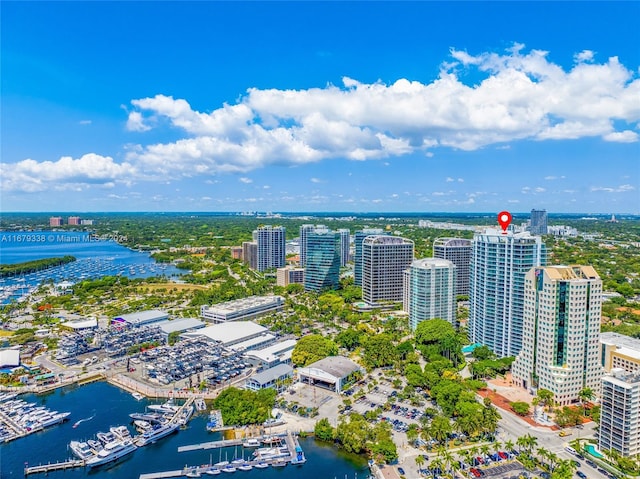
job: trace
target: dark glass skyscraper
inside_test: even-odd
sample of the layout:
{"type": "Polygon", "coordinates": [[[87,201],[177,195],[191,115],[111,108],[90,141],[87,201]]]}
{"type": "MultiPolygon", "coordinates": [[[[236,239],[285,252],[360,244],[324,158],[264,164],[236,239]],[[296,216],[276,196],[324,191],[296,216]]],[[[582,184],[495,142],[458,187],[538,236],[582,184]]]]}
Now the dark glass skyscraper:
{"type": "Polygon", "coordinates": [[[312,291],[319,292],[325,290],[337,289],[339,287],[340,271],[340,234],[335,232],[327,231],[321,232],[309,232],[306,239],[306,266],[304,276],[304,285],[305,291],[312,291]]]}
{"type": "Polygon", "coordinates": [[[546,210],[539,210],[531,209],[530,225],[529,230],[532,235],[545,235],[548,233],[547,228],[547,214],[546,210]]]}

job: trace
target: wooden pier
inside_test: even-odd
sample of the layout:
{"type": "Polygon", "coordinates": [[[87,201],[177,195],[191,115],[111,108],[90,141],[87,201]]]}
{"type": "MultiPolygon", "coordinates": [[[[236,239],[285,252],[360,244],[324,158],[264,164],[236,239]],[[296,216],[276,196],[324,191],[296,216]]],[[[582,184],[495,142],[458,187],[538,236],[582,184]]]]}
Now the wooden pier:
{"type": "Polygon", "coordinates": [[[85,461],[81,460],[68,460],[68,461],[52,463],[44,464],[36,466],[26,467],[25,466],[24,473],[25,476],[32,474],[43,473],[47,473],[53,471],[64,470],[82,467],[86,466],[85,465],[85,461]]]}

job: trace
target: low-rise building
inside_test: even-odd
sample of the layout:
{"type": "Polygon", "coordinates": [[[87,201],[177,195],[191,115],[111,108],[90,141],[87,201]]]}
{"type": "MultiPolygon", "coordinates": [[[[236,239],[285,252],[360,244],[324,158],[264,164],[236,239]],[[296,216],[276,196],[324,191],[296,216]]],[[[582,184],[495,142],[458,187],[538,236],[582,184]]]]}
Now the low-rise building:
{"type": "Polygon", "coordinates": [[[237,350],[244,350],[264,348],[275,341],[275,336],[266,328],[253,322],[247,321],[235,321],[237,322],[220,323],[190,332],[184,333],[184,337],[206,337],[217,342],[221,343],[224,347],[237,350]],[[251,342],[251,348],[247,347],[251,342]]]}
{"type": "Polygon", "coordinates": [[[354,379],[357,373],[363,373],[364,369],[348,358],[341,356],[330,356],[297,370],[300,382],[320,387],[331,390],[339,394],[343,389],[347,385],[354,379]]]}
{"type": "Polygon", "coordinates": [[[132,313],[124,314],[113,318],[112,323],[125,323],[131,326],[137,326],[148,325],[159,322],[164,321],[169,319],[169,313],[159,310],[148,310],[132,313]]]}
{"type": "Polygon", "coordinates": [[[284,364],[281,364],[265,370],[252,376],[245,381],[245,388],[251,390],[256,391],[268,388],[272,388],[279,392],[285,388],[287,380],[293,377],[293,369],[291,366],[284,364]]]}
{"type": "Polygon", "coordinates": [[[246,357],[250,362],[256,366],[267,369],[275,366],[279,364],[291,364],[291,354],[297,342],[295,339],[290,339],[276,343],[266,348],[248,351],[246,357]]]}
{"type": "Polygon", "coordinates": [[[609,372],[615,368],[621,369],[627,372],[640,372],[640,339],[635,338],[612,332],[604,332],[600,334],[600,343],[602,351],[601,357],[602,359],[602,366],[605,372],[609,372]]]}
{"type": "Polygon", "coordinates": [[[199,329],[204,328],[207,324],[195,318],[180,318],[178,319],[163,321],[156,324],[161,330],[165,340],[167,343],[170,334],[176,332],[182,333],[199,329]]]}
{"type": "Polygon", "coordinates": [[[200,316],[205,320],[220,323],[251,319],[265,314],[282,310],[284,306],[284,298],[280,296],[275,295],[273,296],[253,296],[210,306],[204,305],[201,307],[200,316]]]}

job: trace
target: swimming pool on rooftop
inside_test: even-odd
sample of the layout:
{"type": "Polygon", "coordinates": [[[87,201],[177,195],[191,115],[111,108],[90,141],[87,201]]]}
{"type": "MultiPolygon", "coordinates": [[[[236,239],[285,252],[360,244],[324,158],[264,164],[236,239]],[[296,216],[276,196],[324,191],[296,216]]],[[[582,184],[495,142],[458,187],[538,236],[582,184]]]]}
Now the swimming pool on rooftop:
{"type": "Polygon", "coordinates": [[[591,444],[589,444],[585,446],[585,450],[587,450],[587,452],[593,456],[599,459],[602,459],[604,456],[596,450],[595,446],[591,444]]]}

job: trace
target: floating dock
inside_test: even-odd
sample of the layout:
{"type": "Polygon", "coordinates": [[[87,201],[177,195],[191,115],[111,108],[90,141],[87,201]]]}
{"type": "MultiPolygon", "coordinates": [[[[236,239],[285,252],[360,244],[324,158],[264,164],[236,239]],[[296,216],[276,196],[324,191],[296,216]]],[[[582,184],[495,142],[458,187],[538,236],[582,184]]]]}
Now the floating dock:
{"type": "Polygon", "coordinates": [[[50,463],[36,466],[26,467],[25,466],[24,473],[25,476],[32,474],[41,473],[46,473],[54,471],[71,469],[75,468],[84,467],[86,463],[82,460],[69,460],[62,462],[50,463]]]}
{"type": "MultiPolygon", "coordinates": [[[[283,440],[287,446],[288,454],[281,457],[248,460],[243,463],[254,467],[259,464],[267,464],[273,467],[281,467],[289,464],[301,465],[307,462],[297,439],[289,430],[286,434],[273,435],[272,437],[276,436],[283,440]]],[[[179,470],[140,474],[139,479],[165,479],[185,476],[194,477],[203,474],[212,469],[224,472],[224,466],[216,466],[212,464],[207,464],[199,466],[188,466],[179,470]]],[[[224,440],[178,447],[178,451],[181,452],[203,449],[208,449],[232,446],[242,444],[242,440],[224,440]]],[[[230,464],[234,467],[240,466],[240,464],[230,464]]]]}

